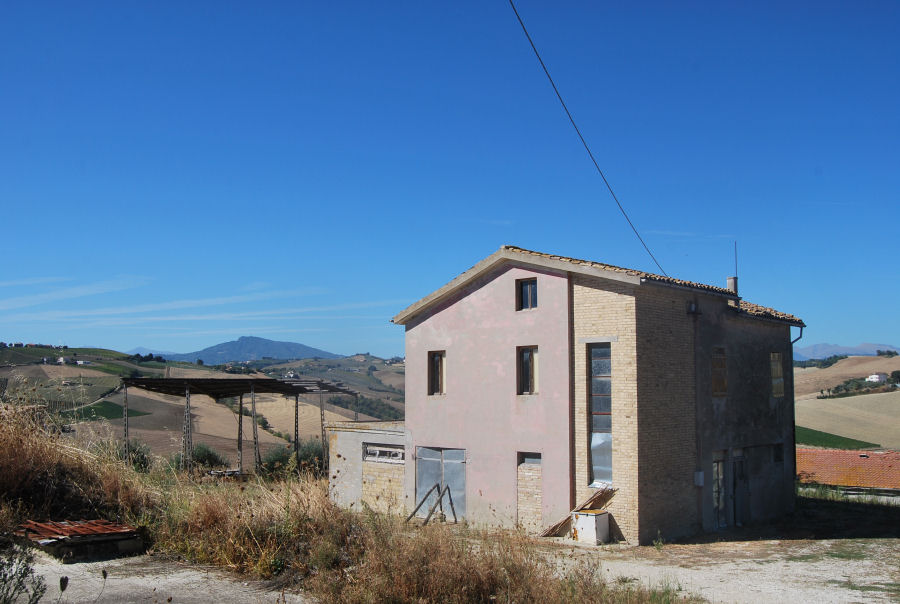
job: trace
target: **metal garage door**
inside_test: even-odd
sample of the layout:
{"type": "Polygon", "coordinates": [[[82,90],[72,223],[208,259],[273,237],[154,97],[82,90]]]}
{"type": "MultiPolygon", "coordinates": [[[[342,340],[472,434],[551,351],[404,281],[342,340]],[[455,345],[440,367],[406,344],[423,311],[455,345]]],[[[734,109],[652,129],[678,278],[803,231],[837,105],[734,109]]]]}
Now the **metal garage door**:
{"type": "MultiPolygon", "coordinates": [[[[416,447],[416,502],[418,503],[429,489],[435,484],[439,484],[441,489],[449,485],[457,517],[461,519],[465,517],[466,509],[465,484],[465,449],[446,449],[423,447],[416,447]]],[[[425,504],[420,507],[417,515],[424,517],[436,500],[437,494],[432,491],[425,504]]],[[[445,497],[443,504],[445,512],[449,514],[448,502],[445,497]]]]}

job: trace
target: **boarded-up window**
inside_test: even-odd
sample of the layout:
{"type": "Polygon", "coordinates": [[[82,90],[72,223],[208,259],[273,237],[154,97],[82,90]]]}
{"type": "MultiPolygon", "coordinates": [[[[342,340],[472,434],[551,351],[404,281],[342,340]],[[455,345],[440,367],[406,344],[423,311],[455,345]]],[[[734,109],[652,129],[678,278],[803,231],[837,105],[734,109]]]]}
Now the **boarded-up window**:
{"type": "Polygon", "coordinates": [[[784,382],[782,356],[781,353],[774,352],[770,354],[771,377],[772,385],[772,396],[776,398],[784,397],[784,382]]]}
{"type": "Polygon", "coordinates": [[[611,349],[609,343],[588,345],[588,358],[590,379],[589,388],[589,400],[591,419],[591,438],[590,442],[591,452],[592,485],[598,486],[602,483],[612,483],[611,384],[611,349]]]}
{"type": "Polygon", "coordinates": [[[713,349],[711,365],[712,396],[717,397],[722,397],[727,396],[728,391],[727,378],[727,361],[725,348],[717,347],[713,349]]]}

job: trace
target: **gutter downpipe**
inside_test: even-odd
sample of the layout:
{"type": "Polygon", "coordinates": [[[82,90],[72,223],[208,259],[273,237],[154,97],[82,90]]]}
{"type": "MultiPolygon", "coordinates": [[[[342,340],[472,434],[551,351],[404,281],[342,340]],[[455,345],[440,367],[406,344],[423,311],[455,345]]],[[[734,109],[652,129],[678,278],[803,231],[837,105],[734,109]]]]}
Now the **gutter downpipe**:
{"type": "MultiPolygon", "coordinates": [[[[796,481],[797,473],[796,444],[796,409],[795,407],[796,403],[795,398],[793,395],[794,386],[793,373],[792,375],[792,400],[794,408],[792,415],[792,429],[794,445],[793,458],[793,471],[794,481],[796,481]]],[[[800,327],[800,333],[797,338],[791,341],[791,345],[790,352],[791,350],[792,372],[793,372],[793,345],[803,337],[803,324],[800,327]]]]}

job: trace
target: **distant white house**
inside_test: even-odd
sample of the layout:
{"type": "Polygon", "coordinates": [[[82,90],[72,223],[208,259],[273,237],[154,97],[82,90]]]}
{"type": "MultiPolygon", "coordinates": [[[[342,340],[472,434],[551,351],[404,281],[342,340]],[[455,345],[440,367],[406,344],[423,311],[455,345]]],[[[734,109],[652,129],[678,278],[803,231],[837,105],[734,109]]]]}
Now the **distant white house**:
{"type": "Polygon", "coordinates": [[[880,372],[874,373],[867,377],[866,380],[867,382],[878,383],[882,383],[886,382],[888,377],[887,373],[880,372]]]}

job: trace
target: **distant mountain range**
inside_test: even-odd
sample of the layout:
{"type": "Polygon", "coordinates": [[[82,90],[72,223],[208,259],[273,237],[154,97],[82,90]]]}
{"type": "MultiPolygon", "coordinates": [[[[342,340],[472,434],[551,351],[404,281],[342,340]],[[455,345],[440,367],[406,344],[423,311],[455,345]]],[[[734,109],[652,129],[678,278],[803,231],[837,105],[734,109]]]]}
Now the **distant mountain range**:
{"type": "Polygon", "coordinates": [[[194,363],[201,358],[204,364],[213,365],[229,362],[235,362],[259,360],[265,357],[277,359],[302,359],[316,357],[327,359],[340,358],[342,356],[298,343],[274,341],[258,337],[244,336],[236,340],[215,345],[199,351],[181,354],[167,353],[161,353],[167,360],[178,361],[185,361],[194,363]]]}
{"type": "Polygon", "coordinates": [[[863,343],[856,346],[845,346],[823,343],[800,347],[794,347],[794,359],[800,361],[814,359],[823,359],[835,355],[858,356],[875,356],[878,350],[892,350],[900,352],[899,348],[889,344],[863,343]]]}

